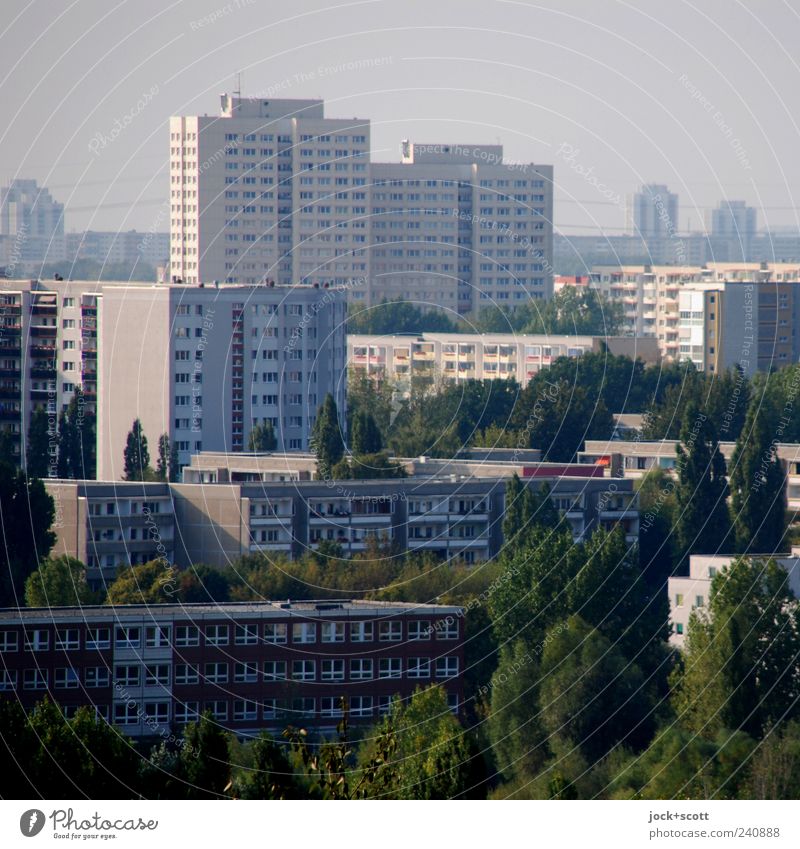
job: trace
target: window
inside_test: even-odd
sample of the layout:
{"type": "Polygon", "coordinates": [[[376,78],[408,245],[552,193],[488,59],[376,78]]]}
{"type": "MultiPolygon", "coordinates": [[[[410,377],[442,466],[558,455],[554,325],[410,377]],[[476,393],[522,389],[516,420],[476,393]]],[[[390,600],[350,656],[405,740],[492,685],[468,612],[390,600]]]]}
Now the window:
{"type": "Polygon", "coordinates": [[[675,603],[676,607],[682,607],[684,604],[684,594],[680,593],[678,593],[675,597],[675,603]]]}
{"type": "Polygon", "coordinates": [[[205,638],[207,646],[224,646],[228,645],[229,638],[228,631],[228,624],[224,625],[210,625],[205,628],[205,638]]]}
{"type": "Polygon", "coordinates": [[[106,667],[87,667],[84,671],[84,683],[86,688],[97,688],[108,687],[110,684],[110,670],[106,667]]]}
{"type": "Polygon", "coordinates": [[[449,616],[446,619],[439,623],[436,629],[436,636],[437,640],[453,640],[458,639],[459,631],[458,621],[449,616]]]}
{"type": "Polygon", "coordinates": [[[54,686],[59,689],[76,689],[79,685],[79,676],[77,670],[71,667],[64,667],[55,669],[54,678],[54,686]]]}
{"type": "Polygon", "coordinates": [[[321,681],[343,681],[345,676],[344,659],[328,659],[321,662],[321,681]]]}
{"type": "Polygon", "coordinates": [[[712,566],[709,566],[708,571],[708,575],[709,579],[713,579],[716,576],[717,572],[717,568],[712,566]]]}
{"type": "Polygon", "coordinates": [[[315,715],[316,709],[316,700],[313,698],[294,698],[292,701],[292,713],[296,718],[301,716],[312,717],[315,715]]]}
{"type": "Polygon", "coordinates": [[[136,649],[140,647],[141,635],[141,628],[128,626],[124,627],[115,627],[115,649],[136,649]]]}
{"type": "Polygon", "coordinates": [[[139,720],[137,704],[131,701],[123,703],[114,705],[114,724],[122,726],[138,724],[139,720]]]}
{"type": "Polygon", "coordinates": [[[170,706],[168,702],[145,702],[144,707],[145,717],[149,724],[165,724],[169,722],[170,706]]]}
{"type": "Polygon", "coordinates": [[[267,698],[263,700],[263,719],[274,719],[284,712],[284,701],[276,698],[267,698]]]}
{"type": "Polygon", "coordinates": [[[345,623],[341,622],[326,622],[322,624],[322,643],[340,643],[345,641],[345,623]]]}
{"type": "Polygon", "coordinates": [[[238,683],[252,683],[257,681],[258,675],[258,666],[257,662],[236,662],[234,672],[234,681],[238,683]]]}
{"type": "Polygon", "coordinates": [[[195,626],[189,626],[183,625],[176,627],[176,634],[175,643],[176,647],[190,647],[199,645],[199,629],[195,626]]]}
{"type": "Polygon", "coordinates": [[[170,664],[150,664],[145,667],[145,686],[156,686],[169,687],[170,683],[170,664]]]}
{"type": "Polygon", "coordinates": [[[287,625],[284,623],[279,623],[275,624],[265,624],[264,629],[264,636],[265,642],[280,644],[285,644],[287,641],[287,625]]]}
{"type": "Polygon", "coordinates": [[[393,696],[378,696],[378,711],[379,715],[384,716],[389,714],[391,710],[392,700],[393,696]]]}
{"type": "Polygon", "coordinates": [[[316,679],[316,662],[311,660],[292,661],[292,679],[302,681],[312,681],[316,679]]]}
{"type": "Polygon", "coordinates": [[[250,624],[248,625],[236,625],[235,638],[235,645],[253,645],[258,643],[258,626],[255,624],[250,624]]]}
{"type": "Polygon", "coordinates": [[[170,626],[150,626],[145,629],[145,644],[147,648],[167,648],[170,644],[170,626]]]}
{"type": "Polygon", "coordinates": [[[413,620],[408,622],[408,640],[410,641],[430,639],[431,634],[431,628],[429,623],[424,620],[413,620]]]}
{"type": "Polygon", "coordinates": [[[430,658],[411,658],[408,660],[407,677],[418,679],[425,678],[430,678],[430,658]]]}
{"type": "Polygon", "coordinates": [[[402,640],[402,622],[398,621],[384,621],[379,623],[379,640],[383,642],[394,642],[402,640]]]}
{"type": "Polygon", "coordinates": [[[372,679],[373,675],[373,663],[372,659],[351,659],[350,664],[350,679],[354,681],[357,680],[365,680],[372,679]]]}
{"type": "Polygon", "coordinates": [[[176,724],[187,724],[197,720],[199,713],[199,703],[196,701],[181,703],[176,703],[174,710],[174,720],[176,724]]]}
{"type": "Polygon", "coordinates": [[[14,652],[18,651],[19,640],[18,639],[18,633],[14,631],[0,631],[0,653],[14,652]]]}
{"type": "Polygon", "coordinates": [[[264,678],[267,680],[286,680],[286,661],[264,661],[264,678]]]}
{"type": "Polygon", "coordinates": [[[400,678],[402,675],[402,660],[399,658],[381,658],[379,661],[379,678],[400,678]]]}
{"type": "Polygon", "coordinates": [[[196,665],[188,664],[176,664],[174,672],[174,681],[175,685],[186,685],[199,683],[199,672],[196,665]]]}
{"type": "Polygon", "coordinates": [[[204,669],[204,675],[208,683],[227,683],[228,679],[228,664],[223,662],[216,662],[214,663],[206,663],[204,669]]]}
{"type": "Polygon", "coordinates": [[[0,692],[15,690],[17,686],[18,676],[16,670],[0,670],[0,692]]]}
{"type": "Polygon", "coordinates": [[[210,711],[213,719],[218,722],[227,721],[228,715],[228,705],[227,701],[221,700],[214,700],[205,702],[205,710],[210,711]]]}
{"type": "Polygon", "coordinates": [[[675,627],[677,636],[678,635],[683,635],[684,631],[684,627],[683,623],[676,623],[675,627]]]}
{"type": "Polygon", "coordinates": [[[59,628],[56,632],[56,638],[55,645],[56,649],[67,650],[76,650],[80,649],[80,631],[76,628],[63,629],[59,628]]]}
{"type": "Polygon", "coordinates": [[[25,632],[25,649],[28,651],[47,651],[49,648],[49,631],[45,629],[35,629],[25,632]]]}
{"type": "Polygon", "coordinates": [[[321,704],[320,715],[323,717],[341,717],[343,713],[342,697],[323,697],[321,700],[321,704]]]}
{"type": "Polygon", "coordinates": [[[255,701],[247,700],[234,700],[233,707],[233,717],[234,721],[256,721],[258,714],[258,706],[255,701]]]}
{"type": "Polygon", "coordinates": [[[316,623],[295,623],[292,628],[293,640],[294,643],[311,643],[316,642],[316,623]]]}
{"type": "Polygon", "coordinates": [[[699,607],[697,608],[703,607],[704,603],[704,597],[701,595],[697,595],[695,601],[695,607],[699,607]]]}
{"type": "Polygon", "coordinates": [[[114,674],[115,680],[120,686],[127,687],[138,687],[140,684],[140,667],[137,665],[117,665],[114,669],[114,674]]]}
{"type": "Polygon", "coordinates": [[[351,717],[358,717],[371,716],[373,713],[373,698],[370,696],[354,696],[350,698],[350,713],[351,717]]]}
{"type": "Polygon", "coordinates": [[[458,675],[459,667],[458,657],[447,656],[436,659],[436,678],[450,678],[458,675]]]}

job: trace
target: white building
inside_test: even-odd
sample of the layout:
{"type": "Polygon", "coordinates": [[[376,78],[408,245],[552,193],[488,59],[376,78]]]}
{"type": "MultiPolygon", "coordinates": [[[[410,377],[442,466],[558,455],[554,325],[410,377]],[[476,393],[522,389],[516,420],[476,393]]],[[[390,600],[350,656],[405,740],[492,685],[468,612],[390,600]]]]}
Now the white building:
{"type": "Polygon", "coordinates": [[[0,264],[6,268],[5,276],[10,278],[24,274],[24,268],[48,262],[57,262],[63,260],[65,255],[64,230],[64,206],[54,200],[47,188],[38,186],[36,180],[16,179],[0,189],[0,264]]]}
{"type": "Polygon", "coordinates": [[[321,100],[265,100],[223,96],[220,116],[175,116],[170,119],[171,276],[190,283],[219,281],[249,285],[272,279],[280,284],[309,283],[362,284],[367,273],[369,122],[359,119],[325,119],[321,100]]]}
{"type": "MultiPolygon", "coordinates": [[[[671,630],[670,643],[680,649],[684,646],[691,614],[708,606],[712,580],[735,559],[735,555],[690,555],[690,576],[668,578],[671,630]]],[[[800,596],[800,547],[793,547],[789,556],[774,556],[776,563],[786,570],[789,576],[789,585],[794,594],[800,596]]],[[[764,560],[773,555],[763,555],[764,560]]],[[[759,559],[759,555],[752,555],[755,559],[759,559]]]]}
{"type": "Polygon", "coordinates": [[[470,380],[513,379],[524,386],[542,370],[548,368],[559,356],[578,357],[586,353],[602,351],[604,345],[612,355],[625,355],[651,363],[658,362],[659,354],[655,340],[632,337],[568,336],[513,334],[463,334],[423,333],[391,335],[348,335],[348,366],[372,376],[385,376],[402,384],[410,381],[412,377],[449,381],[470,380]]]}

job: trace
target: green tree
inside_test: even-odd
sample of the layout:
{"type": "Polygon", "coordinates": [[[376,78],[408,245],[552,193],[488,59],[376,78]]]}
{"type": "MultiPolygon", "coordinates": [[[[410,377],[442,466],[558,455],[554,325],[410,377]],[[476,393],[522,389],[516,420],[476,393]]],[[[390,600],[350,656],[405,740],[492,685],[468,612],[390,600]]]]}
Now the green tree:
{"type": "Polygon", "coordinates": [[[373,416],[368,411],[359,411],[351,418],[350,431],[350,446],[352,453],[356,455],[369,454],[375,454],[381,451],[383,447],[383,438],[373,416]]]}
{"type": "Polygon", "coordinates": [[[230,599],[230,579],[227,572],[204,564],[196,564],[180,572],[178,579],[177,597],[182,603],[209,602],[224,602],[230,599]]]}
{"type": "Polygon", "coordinates": [[[95,416],[87,410],[84,396],[80,387],[76,387],[68,406],[59,416],[58,443],[58,477],[73,479],[94,479],[96,471],[95,416]]]}
{"type": "Polygon", "coordinates": [[[713,737],[722,728],[739,729],[758,739],[770,724],[798,715],[797,694],[800,690],[800,667],[796,664],[800,653],[797,602],[790,588],[788,573],[774,561],[739,557],[713,577],[708,606],[697,609],[691,614],[681,665],[672,672],[673,705],[680,722],[691,731],[713,737]]]}
{"type": "Polygon", "coordinates": [[[157,480],[174,482],[178,480],[179,468],[177,447],[172,444],[167,433],[163,433],[159,438],[158,445],[158,456],[155,476],[157,480]]]}
{"type": "Polygon", "coordinates": [[[15,606],[22,603],[24,584],[28,576],[49,553],[55,541],[56,537],[51,528],[55,515],[55,505],[40,479],[31,478],[7,463],[0,462],[0,524],[3,534],[3,543],[0,547],[0,606],[15,606]]]}
{"type": "Polygon", "coordinates": [[[637,488],[639,503],[639,561],[644,581],[651,593],[661,593],[666,589],[668,578],[673,575],[675,567],[675,536],[674,532],[676,507],[675,491],[678,483],[667,471],[659,468],[653,468],[640,480],[637,488]]]}
{"type": "Polygon", "coordinates": [[[229,736],[208,712],[202,715],[198,723],[192,723],[187,726],[184,733],[184,745],[180,748],[179,763],[179,774],[185,783],[186,797],[190,799],[203,799],[224,798],[231,778],[231,766],[229,754],[229,736]]]}
{"type": "MultiPolygon", "coordinates": [[[[475,782],[476,772],[473,753],[467,737],[457,718],[450,711],[445,690],[437,685],[423,690],[417,690],[409,701],[394,700],[390,716],[373,732],[377,739],[393,731],[396,739],[396,747],[389,759],[389,767],[393,773],[391,788],[376,794],[395,799],[451,799],[466,793],[475,782]]],[[[373,755],[374,749],[368,746],[364,754],[373,755]]]]}
{"type": "Polygon", "coordinates": [[[306,792],[293,773],[293,769],[285,752],[286,746],[278,744],[267,732],[262,732],[247,747],[249,762],[246,767],[235,770],[233,782],[233,795],[238,798],[271,800],[304,798],[306,792]]]}
{"type": "Polygon", "coordinates": [[[777,429],[777,417],[768,401],[762,398],[751,403],[741,435],[737,441],[731,461],[730,488],[737,551],[746,553],[771,554],[780,551],[786,529],[786,473],[777,454],[777,445],[773,438],[777,429]]]}
{"type": "Polygon", "coordinates": [[[148,447],[148,441],[142,429],[141,421],[137,418],[133,423],[127,437],[124,453],[124,480],[129,481],[143,481],[152,479],[153,473],[150,464],[150,457],[148,447]]]}
{"type": "Polygon", "coordinates": [[[549,483],[544,483],[538,492],[534,492],[529,484],[523,483],[515,472],[506,484],[505,499],[505,508],[502,527],[505,551],[511,552],[515,547],[523,544],[532,530],[538,528],[555,530],[560,522],[560,517],[551,500],[549,483]]]}
{"type": "Polygon", "coordinates": [[[253,453],[274,451],[277,446],[277,438],[272,422],[268,421],[264,424],[258,424],[251,429],[248,439],[248,451],[253,453]]]}
{"type": "Polygon", "coordinates": [[[32,573],[25,582],[25,600],[28,607],[45,607],[78,606],[97,603],[97,595],[88,587],[86,566],[80,561],[66,555],[44,559],[38,570],[32,573]]]}
{"type": "Polygon", "coordinates": [[[454,332],[456,325],[444,310],[436,308],[423,310],[406,301],[385,301],[379,304],[367,307],[355,304],[351,305],[347,322],[348,333],[375,335],[403,333],[438,332],[454,332]]]}
{"type": "Polygon", "coordinates": [[[698,736],[678,727],[673,726],[659,732],[646,751],[631,758],[614,778],[609,789],[611,798],[659,800],[682,799],[741,799],[741,788],[747,773],[742,767],[747,762],[755,747],[755,741],[742,732],[733,732],[723,729],[711,738],[698,736]]]}
{"type": "Polygon", "coordinates": [[[135,604],[154,604],[165,603],[171,600],[178,588],[179,577],[177,571],[163,560],[158,559],[134,566],[124,566],[120,568],[115,579],[107,589],[106,603],[112,605],[135,604]]]}
{"type": "Polygon", "coordinates": [[[550,746],[558,754],[566,754],[577,747],[588,763],[594,763],[619,744],[636,749],[645,744],[652,735],[651,702],[640,671],[609,639],[578,616],[571,616],[566,622],[557,624],[546,636],[541,659],[541,720],[549,735],[550,746]]]}
{"type": "Polygon", "coordinates": [[[754,753],[749,767],[744,798],[775,800],[797,800],[800,796],[800,721],[794,720],[771,728],[754,753]]]}
{"type": "MultiPolygon", "coordinates": [[[[29,426],[26,450],[26,470],[29,476],[40,478],[47,477],[49,473],[50,457],[50,445],[51,437],[48,413],[44,407],[38,406],[32,413],[29,426]]],[[[57,452],[56,439],[57,435],[53,431],[53,450],[57,452]]]]}
{"type": "Polygon", "coordinates": [[[344,457],[344,442],[336,403],[332,395],[328,393],[318,410],[316,420],[312,430],[311,447],[316,456],[318,477],[325,479],[331,479],[333,467],[344,457]]]}
{"type": "Polygon", "coordinates": [[[686,563],[690,555],[696,553],[719,553],[732,544],[731,525],[727,501],[729,491],[726,476],[726,463],[720,451],[715,427],[706,415],[700,413],[697,407],[689,405],[681,431],[681,442],[676,446],[678,481],[675,491],[676,511],[675,537],[680,555],[686,563]]]}

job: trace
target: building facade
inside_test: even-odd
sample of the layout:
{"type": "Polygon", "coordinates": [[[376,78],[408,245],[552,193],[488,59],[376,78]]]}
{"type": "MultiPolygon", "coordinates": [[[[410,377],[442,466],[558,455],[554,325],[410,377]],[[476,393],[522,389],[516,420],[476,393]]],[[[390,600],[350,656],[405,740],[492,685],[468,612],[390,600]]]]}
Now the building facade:
{"type": "Polygon", "coordinates": [[[602,351],[604,345],[611,354],[641,359],[647,363],[656,363],[660,357],[655,339],[623,336],[608,337],[516,334],[448,334],[425,333],[375,336],[352,334],[348,335],[348,366],[371,376],[385,376],[403,385],[413,378],[441,379],[446,381],[506,379],[514,379],[524,387],[542,370],[547,368],[559,357],[577,357],[586,353],[602,351]]]}
{"type": "Polygon", "coordinates": [[[152,231],[145,232],[131,231],[86,231],[66,234],[66,254],[69,261],[76,262],[83,259],[95,261],[103,265],[123,265],[133,268],[139,263],[145,264],[155,270],[169,262],[169,233],[152,231]]]}
{"type": "Polygon", "coordinates": [[[6,278],[12,278],[27,273],[37,265],[61,261],[65,256],[64,223],[64,205],[55,201],[46,187],[40,187],[34,179],[14,179],[6,186],[0,188],[0,265],[4,265],[6,278]]]}
{"type": "Polygon", "coordinates": [[[17,700],[27,711],[48,695],[70,718],[80,706],[93,706],[98,716],[133,737],[167,737],[207,711],[220,726],[245,738],[265,728],[279,732],[288,725],[333,730],[342,715],[342,699],[346,699],[351,721],[368,724],[389,712],[393,698],[408,699],[417,688],[439,683],[445,689],[452,712],[459,713],[463,703],[464,639],[463,609],[459,607],[363,601],[288,602],[130,606],[0,610],[0,698],[17,700]]]}
{"type": "MultiPolygon", "coordinates": [[[[719,554],[711,555],[690,555],[690,576],[669,577],[668,588],[670,603],[670,621],[671,625],[670,644],[678,648],[683,648],[688,631],[690,618],[694,611],[701,615],[708,605],[712,582],[715,577],[735,559],[735,555],[719,554]]],[[[789,587],[796,596],[800,596],[800,548],[793,547],[789,555],[764,555],[762,559],[773,558],[778,565],[785,569],[789,577],[789,587]]],[[[759,559],[759,555],[753,554],[754,558],[759,559]]]]}
{"type": "Polygon", "coordinates": [[[354,287],[366,285],[368,228],[370,125],[368,120],[325,118],[322,100],[266,100],[222,95],[220,116],[187,116],[170,118],[171,278],[189,282],[255,284],[271,279],[280,284],[336,284],[354,287]]]}

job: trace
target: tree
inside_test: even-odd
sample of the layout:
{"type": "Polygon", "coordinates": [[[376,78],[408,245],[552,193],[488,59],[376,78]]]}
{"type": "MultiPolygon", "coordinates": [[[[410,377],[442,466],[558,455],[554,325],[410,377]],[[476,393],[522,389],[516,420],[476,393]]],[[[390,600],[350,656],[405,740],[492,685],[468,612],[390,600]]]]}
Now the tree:
{"type": "Polygon", "coordinates": [[[51,436],[53,441],[53,450],[56,451],[56,432],[51,433],[49,422],[49,416],[45,408],[40,406],[35,409],[31,416],[28,432],[26,451],[26,470],[29,476],[40,478],[48,477],[49,473],[50,460],[51,436]]]}
{"type": "Polygon", "coordinates": [[[774,561],[740,557],[713,577],[708,606],[697,609],[691,615],[681,664],[671,675],[672,702],[679,720],[688,730],[712,737],[722,728],[740,729],[757,738],[773,723],[798,716],[797,694],[800,690],[798,606],[790,587],[788,573],[774,561]]]}
{"type": "Polygon", "coordinates": [[[644,580],[651,593],[661,593],[666,589],[668,578],[673,575],[675,566],[675,553],[674,516],[676,511],[675,492],[677,484],[673,477],[664,469],[653,468],[639,482],[638,488],[639,508],[639,561],[644,580]]]}
{"type": "Polygon", "coordinates": [[[541,722],[548,732],[550,745],[556,754],[567,754],[577,747],[588,763],[595,763],[620,744],[636,749],[645,744],[652,735],[651,702],[640,671],[609,639],[586,623],[580,616],[575,615],[547,632],[541,659],[541,722]]]}
{"type": "Polygon", "coordinates": [[[751,403],[741,435],[737,441],[731,461],[730,489],[737,551],[745,553],[770,554],[780,551],[786,528],[786,475],[777,453],[777,440],[772,439],[777,430],[777,417],[767,399],[760,398],[751,403]]]}
{"type": "Polygon", "coordinates": [[[681,431],[681,442],[676,446],[678,475],[678,482],[675,490],[676,510],[675,536],[680,555],[686,563],[692,553],[719,553],[732,543],[730,518],[727,501],[728,491],[725,461],[720,451],[715,427],[708,417],[700,412],[696,406],[689,405],[681,431]]]}
{"type": "Polygon", "coordinates": [[[58,477],[73,479],[94,479],[96,471],[95,416],[86,410],[85,398],[80,387],[76,387],[67,409],[59,415],[58,446],[58,477]]]}
{"type": "Polygon", "coordinates": [[[224,798],[226,789],[230,781],[231,769],[229,754],[229,735],[213,719],[210,713],[205,712],[197,723],[188,724],[184,733],[184,744],[181,748],[179,758],[179,774],[186,784],[185,791],[188,799],[203,799],[224,798]]]}
{"type": "Polygon", "coordinates": [[[120,567],[116,577],[107,590],[106,603],[111,605],[165,603],[171,600],[178,589],[178,572],[163,560],[157,559],[138,565],[120,567]]]}
{"type": "Polygon", "coordinates": [[[366,307],[362,305],[351,304],[347,322],[348,333],[375,335],[403,333],[438,332],[450,333],[455,331],[456,325],[443,310],[435,308],[424,311],[406,301],[384,301],[379,304],[366,307]]]}
{"type": "Polygon", "coordinates": [[[88,587],[86,566],[80,561],[65,554],[54,558],[46,558],[41,564],[38,570],[32,573],[25,582],[25,600],[28,607],[38,607],[80,606],[97,602],[97,595],[88,587]]]}
{"type": "Polygon", "coordinates": [[[253,453],[274,451],[277,446],[277,438],[272,422],[268,421],[264,424],[257,424],[250,432],[248,440],[248,451],[253,453]]]}
{"type": "Polygon", "coordinates": [[[361,454],[353,457],[340,460],[333,468],[332,477],[337,480],[346,479],[381,479],[402,478],[406,476],[404,465],[390,461],[387,451],[373,454],[361,454]]]}
{"type": "Polygon", "coordinates": [[[171,444],[168,434],[164,433],[159,437],[158,446],[158,455],[157,466],[155,476],[157,480],[174,482],[178,480],[179,468],[177,447],[171,444]]]}
{"type": "MultiPolygon", "coordinates": [[[[368,737],[375,736],[378,740],[393,732],[397,745],[392,753],[381,754],[381,758],[388,760],[388,766],[392,773],[391,787],[370,795],[396,799],[451,799],[466,793],[476,782],[474,755],[464,731],[456,717],[450,711],[445,690],[435,685],[423,690],[417,690],[408,702],[394,700],[389,717],[368,737]]],[[[374,756],[374,748],[368,745],[365,749],[365,755],[374,756]]]]}
{"type": "Polygon", "coordinates": [[[141,421],[137,418],[133,423],[127,437],[124,453],[124,480],[129,481],[142,481],[152,479],[153,474],[150,465],[150,458],[147,439],[142,428],[141,421]]]}
{"type": "Polygon", "coordinates": [[[770,728],[767,734],[756,750],[750,763],[746,785],[746,798],[776,800],[797,800],[800,796],[800,721],[794,720],[770,728]]]}
{"type": "Polygon", "coordinates": [[[325,479],[331,479],[334,465],[340,461],[344,455],[344,442],[339,419],[337,405],[332,395],[328,393],[318,410],[316,420],[312,430],[311,447],[316,456],[318,477],[325,479]]]}
{"type": "Polygon", "coordinates": [[[360,411],[368,412],[374,419],[380,432],[384,435],[388,433],[395,408],[395,396],[398,390],[394,383],[383,375],[367,375],[363,369],[357,368],[351,368],[348,373],[347,399],[348,415],[351,421],[360,411]]]}
{"type": "Polygon", "coordinates": [[[507,552],[524,543],[532,529],[539,528],[555,530],[560,522],[560,517],[551,501],[549,484],[544,483],[538,492],[534,492],[529,485],[523,483],[515,472],[506,484],[505,501],[505,510],[502,524],[504,545],[507,552]]]}
{"type": "Polygon", "coordinates": [[[284,750],[287,746],[278,744],[267,732],[262,732],[247,746],[250,763],[247,768],[237,770],[233,782],[233,793],[235,797],[245,799],[259,799],[270,800],[303,798],[304,794],[303,789],[294,775],[292,767],[284,750]]]}
{"type": "Polygon", "coordinates": [[[350,427],[350,446],[352,453],[356,455],[369,454],[375,454],[381,451],[383,447],[383,438],[373,416],[368,411],[359,411],[352,417],[350,427]]]}
{"type": "Polygon", "coordinates": [[[3,537],[0,547],[0,606],[15,606],[22,603],[24,583],[30,573],[34,571],[51,550],[56,538],[51,528],[55,515],[55,503],[47,492],[41,480],[28,477],[24,472],[15,470],[9,463],[0,462],[0,527],[3,537]]]}
{"type": "Polygon", "coordinates": [[[210,602],[208,601],[221,602],[229,601],[230,596],[230,582],[227,574],[220,570],[204,564],[196,564],[182,571],[179,575],[177,597],[182,603],[210,602]]]}

